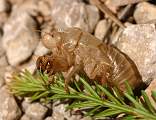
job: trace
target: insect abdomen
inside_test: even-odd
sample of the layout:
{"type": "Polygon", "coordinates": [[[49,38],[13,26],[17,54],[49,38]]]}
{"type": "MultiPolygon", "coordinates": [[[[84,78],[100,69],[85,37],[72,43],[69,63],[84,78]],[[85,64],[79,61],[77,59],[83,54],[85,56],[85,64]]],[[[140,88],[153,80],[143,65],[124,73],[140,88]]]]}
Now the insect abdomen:
{"type": "Polygon", "coordinates": [[[111,63],[113,67],[111,78],[113,83],[116,84],[117,84],[118,88],[123,91],[125,90],[125,80],[127,80],[131,87],[134,88],[135,88],[141,84],[142,80],[141,82],[141,77],[138,70],[137,71],[137,67],[136,67],[134,62],[126,55],[118,50],[119,49],[112,47],[114,46],[107,46],[109,47],[108,49],[108,53],[107,53],[111,61],[111,63]]]}

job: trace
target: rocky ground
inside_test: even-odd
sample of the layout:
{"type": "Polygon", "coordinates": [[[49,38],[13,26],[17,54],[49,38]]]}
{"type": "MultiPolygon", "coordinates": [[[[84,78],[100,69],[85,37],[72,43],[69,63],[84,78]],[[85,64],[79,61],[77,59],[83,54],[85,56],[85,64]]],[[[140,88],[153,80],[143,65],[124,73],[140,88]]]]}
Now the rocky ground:
{"type": "Polygon", "coordinates": [[[42,104],[38,102],[31,103],[28,98],[16,98],[12,95],[10,93],[7,87],[7,83],[11,80],[9,78],[12,72],[18,69],[22,70],[27,69],[33,73],[36,69],[35,62],[37,57],[45,54],[49,52],[42,44],[40,40],[41,36],[44,32],[49,32],[54,28],[64,29],[70,27],[78,27],[84,30],[93,34],[98,38],[106,43],[113,44],[123,52],[127,54],[134,62],[137,66],[143,80],[146,84],[150,84],[146,91],[150,96],[150,90],[156,88],[156,36],[156,30],[155,26],[156,20],[156,2],[142,2],[142,0],[104,0],[106,5],[119,19],[126,26],[124,29],[115,24],[109,16],[109,14],[101,12],[98,7],[94,6],[92,0],[0,0],[0,120],[72,120],[90,120],[91,118],[86,117],[82,118],[81,116],[77,115],[71,115],[71,111],[65,111],[65,105],[58,102],[46,104],[42,104]],[[43,32],[36,31],[38,30],[43,32]],[[152,82],[150,85],[151,80],[152,82]]]}

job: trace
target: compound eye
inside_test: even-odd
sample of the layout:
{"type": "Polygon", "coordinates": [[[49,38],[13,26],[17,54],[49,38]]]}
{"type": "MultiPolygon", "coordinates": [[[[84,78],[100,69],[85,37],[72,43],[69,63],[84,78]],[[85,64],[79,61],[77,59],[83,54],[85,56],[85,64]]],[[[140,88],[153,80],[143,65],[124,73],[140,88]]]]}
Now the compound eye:
{"type": "Polygon", "coordinates": [[[42,38],[42,42],[46,48],[49,48],[47,49],[51,48],[51,44],[53,44],[52,41],[53,41],[53,37],[49,34],[44,34],[42,38]]]}
{"type": "Polygon", "coordinates": [[[42,38],[42,42],[46,48],[51,49],[56,46],[57,42],[56,44],[56,39],[53,34],[49,34],[48,33],[44,34],[42,38]]]}
{"type": "Polygon", "coordinates": [[[51,33],[46,33],[43,35],[41,40],[44,46],[49,49],[57,48],[57,46],[61,41],[61,33],[57,32],[58,31],[54,31],[51,33]]]}

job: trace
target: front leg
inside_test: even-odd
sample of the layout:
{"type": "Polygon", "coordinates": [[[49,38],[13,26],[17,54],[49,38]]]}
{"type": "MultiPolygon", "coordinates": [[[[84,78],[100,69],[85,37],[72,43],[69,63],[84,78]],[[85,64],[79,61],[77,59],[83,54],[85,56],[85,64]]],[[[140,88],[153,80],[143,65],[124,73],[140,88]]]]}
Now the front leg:
{"type": "Polygon", "coordinates": [[[53,65],[52,61],[53,63],[53,56],[43,55],[45,56],[42,56],[38,57],[38,58],[36,62],[37,69],[43,72],[45,72],[51,75],[53,72],[53,68],[52,70],[53,65]]]}
{"type": "Polygon", "coordinates": [[[70,68],[65,76],[65,91],[69,93],[69,89],[68,86],[71,80],[71,79],[75,73],[76,74],[79,70],[80,72],[81,66],[82,65],[75,65],[70,68]]]}

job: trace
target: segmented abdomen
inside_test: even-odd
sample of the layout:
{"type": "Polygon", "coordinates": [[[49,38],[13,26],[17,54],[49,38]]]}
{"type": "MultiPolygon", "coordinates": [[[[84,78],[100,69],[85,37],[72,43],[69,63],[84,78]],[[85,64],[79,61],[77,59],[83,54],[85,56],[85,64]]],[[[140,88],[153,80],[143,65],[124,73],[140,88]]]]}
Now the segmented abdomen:
{"type": "Polygon", "coordinates": [[[109,57],[112,67],[112,72],[110,78],[110,79],[113,83],[113,84],[117,85],[118,88],[120,88],[120,90],[124,91],[125,89],[125,81],[126,79],[132,88],[136,88],[138,86],[142,83],[141,77],[138,70],[137,71],[137,67],[136,67],[134,62],[126,55],[120,51],[116,48],[112,46],[109,46],[108,44],[107,52],[107,56],[109,57]]]}

